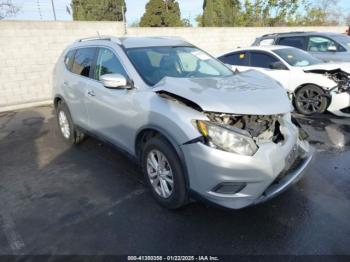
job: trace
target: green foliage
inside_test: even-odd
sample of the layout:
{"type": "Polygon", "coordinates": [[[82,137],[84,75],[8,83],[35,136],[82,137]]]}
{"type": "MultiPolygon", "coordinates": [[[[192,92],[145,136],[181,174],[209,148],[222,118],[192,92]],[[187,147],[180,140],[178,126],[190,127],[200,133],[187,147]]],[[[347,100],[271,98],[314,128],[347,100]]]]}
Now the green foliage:
{"type": "Polygon", "coordinates": [[[210,27],[217,26],[221,27],[224,26],[233,26],[237,25],[240,17],[240,8],[241,8],[239,0],[204,0],[203,7],[203,15],[197,18],[197,20],[201,26],[212,26],[210,27]]]}
{"type": "Polygon", "coordinates": [[[73,11],[73,20],[94,21],[122,21],[123,19],[122,7],[124,6],[124,14],[126,10],[125,0],[102,0],[98,1],[94,0],[72,0],[71,6],[73,11]]]}
{"type": "Polygon", "coordinates": [[[203,15],[198,16],[196,19],[198,26],[252,26],[257,27],[262,26],[297,26],[301,25],[308,26],[314,26],[337,25],[346,19],[340,11],[339,5],[339,0],[311,0],[290,0],[208,0],[204,0],[203,9],[203,15]]]}
{"type": "Polygon", "coordinates": [[[141,27],[178,27],[191,25],[186,21],[181,20],[181,16],[179,4],[176,0],[150,0],[146,6],[146,10],[144,14],[141,19],[140,24],[141,27]]]}

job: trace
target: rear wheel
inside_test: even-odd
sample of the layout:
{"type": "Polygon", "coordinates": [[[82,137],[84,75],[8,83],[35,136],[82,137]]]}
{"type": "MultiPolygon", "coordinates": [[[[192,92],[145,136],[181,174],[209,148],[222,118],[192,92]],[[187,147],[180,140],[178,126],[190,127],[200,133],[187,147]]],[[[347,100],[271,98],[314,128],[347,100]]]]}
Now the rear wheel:
{"type": "Polygon", "coordinates": [[[77,130],[73,123],[71,116],[67,107],[64,102],[59,102],[56,109],[57,121],[60,132],[60,133],[65,141],[69,144],[73,145],[74,144],[78,144],[82,142],[85,136],[81,131],[77,130]]]}
{"type": "Polygon", "coordinates": [[[313,85],[306,85],[298,90],[295,95],[295,101],[294,101],[296,109],[299,113],[306,115],[311,115],[317,113],[323,113],[327,110],[328,100],[326,96],[325,97],[325,92],[320,87],[313,85]]]}
{"type": "Polygon", "coordinates": [[[147,141],[142,151],[142,167],[145,179],[152,191],[154,198],[163,206],[169,209],[175,209],[187,204],[187,190],[184,176],[181,164],[176,152],[170,144],[164,139],[160,137],[155,137],[147,141]]]}

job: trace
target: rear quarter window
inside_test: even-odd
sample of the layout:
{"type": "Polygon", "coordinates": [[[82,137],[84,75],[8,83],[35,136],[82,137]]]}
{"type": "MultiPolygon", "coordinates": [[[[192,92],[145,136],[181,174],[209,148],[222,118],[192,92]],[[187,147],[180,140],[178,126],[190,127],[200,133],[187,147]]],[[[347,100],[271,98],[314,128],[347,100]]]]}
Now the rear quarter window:
{"type": "Polygon", "coordinates": [[[65,55],[64,62],[64,63],[66,67],[69,71],[71,71],[74,59],[75,51],[76,50],[71,50],[65,55]]]}

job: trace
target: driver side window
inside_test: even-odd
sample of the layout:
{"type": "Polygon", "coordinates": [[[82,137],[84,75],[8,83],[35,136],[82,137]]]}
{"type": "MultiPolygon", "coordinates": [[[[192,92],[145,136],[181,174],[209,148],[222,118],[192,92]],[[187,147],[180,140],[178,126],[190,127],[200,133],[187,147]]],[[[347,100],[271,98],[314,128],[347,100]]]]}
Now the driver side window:
{"type": "Polygon", "coordinates": [[[308,51],[313,52],[328,52],[332,50],[333,51],[339,51],[336,43],[330,39],[323,37],[315,36],[309,38],[308,47],[308,51]]]}
{"type": "Polygon", "coordinates": [[[95,79],[99,81],[101,76],[107,74],[120,74],[127,78],[127,74],[119,60],[112,51],[106,48],[100,48],[98,52],[97,60],[96,64],[95,73],[95,79]]]}
{"type": "Polygon", "coordinates": [[[280,61],[276,58],[268,54],[260,52],[250,52],[250,65],[253,67],[264,68],[268,69],[272,69],[272,65],[277,62],[279,62],[280,61]]]}

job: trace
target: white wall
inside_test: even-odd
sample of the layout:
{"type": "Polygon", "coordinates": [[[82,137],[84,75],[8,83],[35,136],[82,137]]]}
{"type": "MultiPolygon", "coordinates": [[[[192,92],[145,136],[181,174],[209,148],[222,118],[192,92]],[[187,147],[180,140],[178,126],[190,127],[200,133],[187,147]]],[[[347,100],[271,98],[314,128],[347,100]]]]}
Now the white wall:
{"type": "MultiPolygon", "coordinates": [[[[53,66],[64,47],[81,37],[96,36],[98,31],[101,35],[112,35],[119,36],[123,35],[123,28],[121,23],[115,22],[49,22],[15,21],[0,21],[0,59],[1,63],[0,72],[0,112],[44,103],[51,100],[51,82],[53,66]]],[[[291,31],[318,31],[345,32],[346,27],[308,27],[304,28],[276,27],[274,28],[128,28],[128,35],[141,36],[179,36],[215,55],[238,47],[249,46],[255,38],[267,33],[291,31]]]]}

